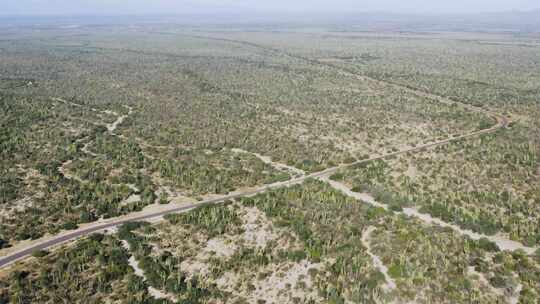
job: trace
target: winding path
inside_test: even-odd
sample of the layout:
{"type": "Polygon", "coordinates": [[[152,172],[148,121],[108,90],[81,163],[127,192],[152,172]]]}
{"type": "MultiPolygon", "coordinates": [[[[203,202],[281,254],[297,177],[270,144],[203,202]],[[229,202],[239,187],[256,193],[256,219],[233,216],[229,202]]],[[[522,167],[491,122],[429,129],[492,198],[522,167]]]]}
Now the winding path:
{"type": "Polygon", "coordinates": [[[256,157],[266,164],[270,165],[276,169],[280,171],[283,171],[293,173],[297,176],[303,176],[307,173],[306,172],[295,167],[279,163],[272,161],[272,157],[264,156],[260,154],[252,152],[247,151],[242,149],[235,148],[231,150],[236,153],[241,153],[250,154],[256,157]]]}
{"type": "MultiPolygon", "coordinates": [[[[15,262],[28,256],[35,251],[50,248],[87,235],[115,227],[123,224],[127,222],[148,220],[162,217],[167,214],[173,213],[184,212],[196,208],[208,205],[218,204],[228,200],[251,196],[266,192],[272,189],[300,184],[308,179],[317,178],[328,180],[328,177],[339,170],[359,164],[407,153],[421,151],[427,148],[444,145],[453,142],[467,138],[495,132],[500,129],[508,127],[510,121],[505,116],[490,112],[484,109],[462,104],[458,102],[449,100],[439,96],[394,84],[389,84],[413,92],[418,95],[430,97],[445,103],[454,103],[462,105],[472,111],[485,114],[495,119],[498,122],[493,127],[446,139],[434,142],[400,150],[396,152],[381,154],[367,159],[359,160],[348,164],[344,164],[318,172],[299,176],[287,181],[275,183],[244,191],[206,200],[193,204],[181,207],[173,206],[164,210],[153,212],[149,212],[136,216],[127,216],[111,219],[107,222],[94,223],[82,228],[72,231],[66,232],[48,239],[39,239],[31,243],[22,249],[8,254],[0,259],[0,268],[5,267],[15,262]]],[[[117,120],[111,124],[107,125],[107,129],[112,133],[124,121],[127,116],[119,116],[117,120]]],[[[344,68],[338,67],[331,65],[332,68],[338,68],[345,72],[356,76],[362,79],[368,79],[380,82],[382,81],[366,77],[350,71],[344,68]]],[[[310,59],[297,56],[279,51],[283,54],[318,64],[324,64],[316,60],[310,59]]],[[[57,98],[56,101],[67,103],[80,107],[81,105],[76,104],[57,98]]],[[[132,109],[128,107],[129,111],[128,115],[132,113],[132,109]]],[[[527,252],[531,252],[532,249],[528,249],[527,252]]],[[[258,47],[258,45],[251,45],[258,47]]]]}
{"type": "Polygon", "coordinates": [[[112,114],[116,116],[117,116],[117,120],[110,124],[107,124],[107,128],[109,132],[114,133],[114,132],[118,127],[119,125],[123,123],[123,122],[127,117],[133,113],[133,108],[129,106],[124,105],[128,110],[128,114],[124,115],[119,115],[118,113],[114,112],[107,111],[106,113],[108,114],[112,114]]]}
{"type": "MultiPolygon", "coordinates": [[[[133,114],[133,108],[129,106],[125,105],[123,106],[128,109],[128,113],[125,115],[120,115],[114,111],[106,110],[98,110],[94,108],[90,107],[89,109],[94,112],[99,112],[103,114],[112,115],[116,116],[118,118],[113,122],[105,125],[107,129],[112,135],[116,135],[114,132],[123,121],[131,115],[133,114]]],[[[69,174],[66,169],[66,166],[68,166],[74,161],[70,159],[61,164],[58,170],[65,178],[70,179],[75,179],[82,183],[83,181],[80,177],[69,174]]],[[[64,99],[56,97],[51,100],[62,103],[76,107],[81,108],[86,106],[79,104],[73,102],[67,101],[64,99]]],[[[85,144],[81,150],[83,152],[94,157],[99,156],[88,149],[93,141],[90,141],[85,144]]],[[[89,138],[91,136],[88,136],[78,139],[78,141],[84,140],[89,138]]]]}
{"type": "MultiPolygon", "coordinates": [[[[498,235],[491,236],[473,232],[472,230],[464,229],[456,225],[445,222],[428,214],[420,213],[416,208],[403,208],[403,211],[398,213],[404,214],[410,217],[414,217],[419,219],[426,224],[437,225],[450,228],[460,234],[465,235],[474,240],[478,240],[484,238],[489,240],[497,245],[501,250],[510,250],[508,251],[523,250],[528,254],[532,254],[538,249],[533,247],[528,247],[520,243],[498,235]]],[[[374,206],[388,210],[388,206],[377,201],[370,195],[366,193],[358,193],[351,190],[345,185],[339,182],[331,180],[327,175],[319,178],[321,180],[331,185],[334,189],[338,190],[351,197],[374,206]]]]}
{"type": "MultiPolygon", "coordinates": [[[[128,261],[129,265],[133,268],[135,275],[139,277],[145,281],[147,281],[147,278],[145,274],[144,270],[139,267],[139,263],[135,257],[135,255],[131,252],[130,247],[127,241],[122,240],[122,245],[131,255],[128,261]]],[[[167,299],[175,302],[176,298],[174,295],[166,293],[148,284],[148,291],[150,295],[156,299],[167,299]]]]}
{"type": "Polygon", "coordinates": [[[388,268],[384,264],[380,258],[371,251],[371,247],[370,242],[371,235],[376,228],[373,226],[369,226],[362,234],[361,242],[365,246],[367,250],[367,254],[371,257],[374,265],[385,277],[386,283],[383,287],[388,290],[394,290],[397,286],[395,282],[388,273],[388,268]]]}
{"type": "Polygon", "coordinates": [[[221,203],[228,200],[251,196],[266,192],[272,189],[300,184],[306,180],[312,178],[327,178],[331,175],[342,169],[359,164],[407,153],[422,150],[426,148],[442,145],[465,138],[493,132],[497,131],[498,129],[506,127],[509,123],[507,119],[497,115],[495,117],[498,121],[497,125],[485,130],[473,132],[469,134],[418,146],[417,147],[404,149],[400,151],[384,154],[348,164],[344,164],[318,172],[302,176],[286,181],[263,186],[254,189],[222,196],[215,198],[202,201],[198,203],[180,207],[171,206],[171,208],[156,212],[151,212],[135,217],[131,216],[127,216],[114,219],[106,223],[97,223],[69,232],[57,236],[46,240],[39,239],[29,245],[25,248],[0,258],[0,269],[30,255],[34,251],[46,249],[75,239],[92,233],[101,231],[121,225],[128,222],[148,220],[161,217],[167,214],[173,213],[184,212],[199,207],[221,203]]]}

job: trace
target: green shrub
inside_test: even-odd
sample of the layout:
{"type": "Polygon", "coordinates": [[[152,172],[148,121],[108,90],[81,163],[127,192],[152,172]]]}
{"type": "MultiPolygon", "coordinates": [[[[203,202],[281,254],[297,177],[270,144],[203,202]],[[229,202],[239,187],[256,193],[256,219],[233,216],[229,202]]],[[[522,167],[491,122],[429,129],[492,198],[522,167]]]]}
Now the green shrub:
{"type": "Polygon", "coordinates": [[[41,258],[46,256],[50,253],[48,251],[42,250],[37,250],[33,252],[32,251],[32,256],[36,258],[41,258]]]}

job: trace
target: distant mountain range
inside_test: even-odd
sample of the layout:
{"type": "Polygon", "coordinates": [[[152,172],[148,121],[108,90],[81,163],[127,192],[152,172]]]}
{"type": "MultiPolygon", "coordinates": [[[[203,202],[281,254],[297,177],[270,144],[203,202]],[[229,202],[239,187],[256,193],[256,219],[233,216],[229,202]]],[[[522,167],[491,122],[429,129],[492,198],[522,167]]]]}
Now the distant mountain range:
{"type": "Polygon", "coordinates": [[[453,31],[496,31],[519,32],[540,32],[540,10],[532,11],[515,11],[492,13],[423,15],[390,13],[386,12],[360,12],[300,15],[296,14],[257,14],[239,13],[218,15],[214,14],[182,15],[164,15],[80,16],[0,16],[0,26],[49,26],[115,24],[160,23],[171,23],[195,25],[206,24],[218,25],[223,24],[243,26],[297,26],[316,25],[331,26],[339,29],[370,30],[453,31]]]}
{"type": "Polygon", "coordinates": [[[349,24],[353,24],[360,27],[373,28],[385,28],[391,30],[397,30],[401,29],[410,30],[430,30],[453,31],[515,31],[536,32],[540,32],[540,10],[523,12],[517,11],[492,13],[470,14],[413,15],[384,13],[363,13],[346,16],[343,21],[349,24]]]}

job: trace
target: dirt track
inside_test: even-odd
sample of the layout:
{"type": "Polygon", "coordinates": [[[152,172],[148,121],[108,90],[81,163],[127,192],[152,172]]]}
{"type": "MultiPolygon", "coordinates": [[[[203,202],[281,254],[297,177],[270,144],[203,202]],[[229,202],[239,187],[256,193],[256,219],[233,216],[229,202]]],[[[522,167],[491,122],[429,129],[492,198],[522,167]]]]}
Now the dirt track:
{"type": "MultiPolygon", "coordinates": [[[[493,127],[446,139],[405,149],[395,152],[383,154],[348,164],[343,164],[323,171],[301,176],[287,181],[263,186],[253,189],[218,197],[182,207],[172,206],[168,209],[157,212],[149,212],[137,217],[127,216],[111,220],[110,222],[104,223],[96,223],[58,236],[45,239],[39,239],[31,243],[26,247],[0,258],[0,269],[30,255],[33,251],[49,248],[83,236],[110,228],[118,226],[127,222],[147,220],[158,218],[166,214],[182,212],[203,206],[221,203],[227,200],[250,196],[265,192],[272,189],[299,184],[310,178],[326,178],[341,169],[358,164],[386,158],[402,154],[421,151],[425,149],[446,144],[467,138],[495,132],[500,129],[508,127],[510,121],[505,116],[490,112],[484,109],[479,108],[467,105],[425,92],[405,87],[395,84],[389,84],[410,91],[420,96],[429,97],[445,103],[456,103],[472,111],[483,113],[493,118],[498,122],[493,127]]],[[[118,116],[118,118],[114,123],[107,125],[109,131],[114,132],[127,116],[118,116]]],[[[341,69],[345,72],[356,76],[360,79],[367,79],[374,81],[382,82],[382,81],[366,77],[332,65],[332,68],[336,68],[341,69]]],[[[325,64],[318,61],[283,53],[289,56],[293,56],[305,60],[312,61],[317,64],[325,64]]],[[[58,98],[56,100],[76,106],[82,106],[74,104],[58,98]]],[[[132,109],[128,107],[129,111],[128,115],[132,113],[132,109]]],[[[210,36],[205,38],[212,39],[210,36]]]]}
{"type": "Polygon", "coordinates": [[[128,216],[119,218],[107,223],[98,223],[55,237],[44,240],[39,239],[22,249],[12,253],[0,259],[0,269],[29,255],[36,250],[40,250],[55,246],[80,237],[96,232],[121,225],[127,222],[147,220],[160,217],[166,214],[182,212],[203,206],[221,203],[227,200],[231,200],[243,197],[252,196],[273,189],[281,187],[285,187],[301,183],[308,179],[313,178],[327,177],[341,169],[346,168],[361,163],[369,162],[389,157],[421,150],[432,147],[442,145],[465,138],[493,132],[499,129],[507,126],[509,122],[506,118],[498,115],[494,117],[499,122],[494,127],[460,136],[399,151],[380,155],[364,160],[360,160],[350,164],[344,164],[318,172],[292,179],[288,181],[263,186],[254,189],[222,196],[183,207],[177,207],[173,206],[169,209],[157,212],[150,212],[134,218],[128,216]]]}

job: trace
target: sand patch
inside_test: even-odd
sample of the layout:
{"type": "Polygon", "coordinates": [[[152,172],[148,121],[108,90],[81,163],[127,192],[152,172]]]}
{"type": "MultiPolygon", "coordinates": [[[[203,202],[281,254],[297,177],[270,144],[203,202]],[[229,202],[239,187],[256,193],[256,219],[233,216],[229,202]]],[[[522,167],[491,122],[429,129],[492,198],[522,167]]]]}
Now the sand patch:
{"type": "Polygon", "coordinates": [[[243,298],[249,303],[258,303],[259,300],[265,300],[265,303],[292,303],[294,298],[300,299],[302,303],[308,302],[311,300],[317,303],[321,303],[323,299],[319,297],[317,289],[315,288],[311,277],[309,273],[311,269],[320,270],[324,265],[320,263],[314,264],[306,260],[296,263],[287,263],[276,265],[271,265],[262,271],[271,274],[263,279],[255,279],[250,282],[250,290],[240,290],[235,287],[241,284],[242,276],[232,273],[227,273],[221,277],[216,282],[218,287],[235,295],[243,298]]]}

